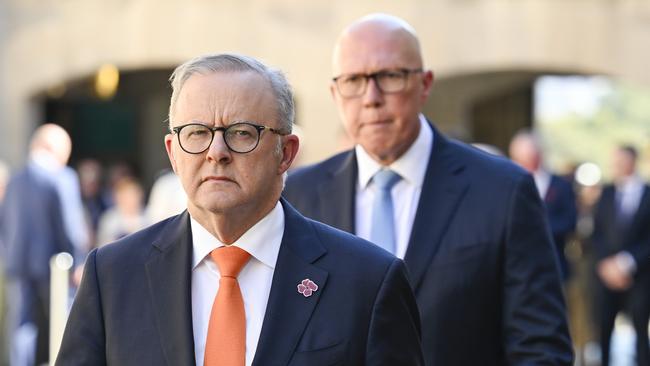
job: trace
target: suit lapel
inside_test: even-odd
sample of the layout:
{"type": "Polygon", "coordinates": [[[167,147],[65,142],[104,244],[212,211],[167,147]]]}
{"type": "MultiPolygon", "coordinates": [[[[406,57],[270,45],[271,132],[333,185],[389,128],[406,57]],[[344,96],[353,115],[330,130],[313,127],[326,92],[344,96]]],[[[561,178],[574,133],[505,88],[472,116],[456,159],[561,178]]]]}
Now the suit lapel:
{"type": "Polygon", "coordinates": [[[191,231],[189,227],[189,216],[186,212],[172,220],[162,233],[159,241],[155,242],[150,258],[145,265],[148,278],[149,289],[164,355],[168,365],[195,365],[191,305],[191,266],[192,252],[191,231]]]}
{"type": "Polygon", "coordinates": [[[632,217],[631,228],[635,229],[637,230],[627,230],[627,236],[631,235],[632,232],[637,232],[639,228],[643,228],[643,225],[647,225],[645,216],[646,214],[646,205],[650,203],[650,187],[644,185],[642,193],[636,210],[632,217]]]}
{"type": "Polygon", "coordinates": [[[273,279],[265,316],[254,360],[252,366],[261,366],[271,364],[283,365],[288,363],[320,298],[326,284],[328,273],[312,264],[326,252],[313,232],[311,224],[286,202],[282,199],[285,215],[285,229],[273,279]],[[318,290],[307,298],[298,292],[297,285],[306,277],[318,285],[318,290]]]}
{"type": "Polygon", "coordinates": [[[550,181],[544,196],[543,198],[543,202],[548,205],[552,205],[556,201],[558,181],[560,178],[553,175],[551,175],[550,181]]]}
{"type": "Polygon", "coordinates": [[[428,267],[439,248],[444,234],[451,218],[453,217],[457,207],[468,186],[468,181],[461,175],[465,165],[458,161],[453,152],[454,145],[433,128],[434,136],[433,146],[426,173],[421,194],[412,229],[407,251],[404,259],[407,265],[413,287],[416,292],[428,267]]]}
{"type": "Polygon", "coordinates": [[[603,196],[602,200],[604,205],[603,209],[605,213],[607,222],[614,223],[616,222],[616,190],[614,186],[609,186],[604,190],[602,194],[603,196]]]}
{"type": "Polygon", "coordinates": [[[330,181],[323,184],[319,187],[319,206],[321,210],[320,218],[322,222],[348,232],[355,233],[354,213],[355,209],[355,194],[357,182],[357,165],[354,150],[351,150],[341,165],[335,170],[330,173],[330,181]]]}

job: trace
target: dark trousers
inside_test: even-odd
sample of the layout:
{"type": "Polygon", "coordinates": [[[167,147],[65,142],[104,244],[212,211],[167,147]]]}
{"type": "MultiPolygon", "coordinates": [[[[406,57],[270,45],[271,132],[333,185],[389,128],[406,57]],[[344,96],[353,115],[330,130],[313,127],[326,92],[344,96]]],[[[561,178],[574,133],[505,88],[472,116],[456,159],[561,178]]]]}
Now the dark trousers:
{"type": "Polygon", "coordinates": [[[40,281],[22,278],[23,279],[16,279],[10,282],[14,287],[13,295],[19,298],[13,300],[12,323],[10,332],[14,331],[20,326],[27,323],[31,323],[35,325],[37,330],[36,347],[34,358],[35,366],[48,363],[49,357],[49,280],[40,281]]]}
{"type": "Polygon", "coordinates": [[[621,311],[625,311],[630,315],[636,334],[636,355],[637,365],[642,366],[650,366],[650,350],[648,332],[648,324],[650,320],[650,287],[650,283],[646,274],[641,278],[637,278],[632,288],[626,291],[620,292],[611,291],[601,283],[599,287],[599,312],[600,340],[602,355],[602,366],[609,366],[611,338],[612,333],[616,316],[621,311]]]}

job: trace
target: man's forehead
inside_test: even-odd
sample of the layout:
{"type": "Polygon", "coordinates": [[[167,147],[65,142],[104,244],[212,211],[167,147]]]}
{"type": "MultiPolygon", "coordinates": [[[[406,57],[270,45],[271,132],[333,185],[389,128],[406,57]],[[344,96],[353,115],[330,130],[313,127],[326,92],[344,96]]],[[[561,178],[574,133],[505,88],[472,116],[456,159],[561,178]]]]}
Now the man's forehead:
{"type": "Polygon", "coordinates": [[[189,119],[202,121],[207,123],[214,119],[260,118],[265,117],[274,110],[274,99],[270,84],[267,79],[257,73],[250,71],[219,71],[206,73],[196,73],[187,79],[181,90],[174,114],[174,119],[181,122],[189,119]]]}
{"type": "Polygon", "coordinates": [[[369,22],[351,27],[342,34],[338,41],[334,51],[333,66],[335,73],[360,72],[370,72],[379,69],[394,67],[421,67],[422,64],[418,41],[413,34],[402,28],[389,24],[369,22]]]}
{"type": "Polygon", "coordinates": [[[213,71],[197,72],[190,76],[185,82],[182,88],[181,93],[187,89],[190,85],[199,89],[206,88],[206,91],[213,89],[224,90],[226,86],[231,88],[244,90],[249,89],[257,89],[268,85],[267,80],[261,75],[253,71],[247,70],[241,70],[228,71],[213,71]]]}

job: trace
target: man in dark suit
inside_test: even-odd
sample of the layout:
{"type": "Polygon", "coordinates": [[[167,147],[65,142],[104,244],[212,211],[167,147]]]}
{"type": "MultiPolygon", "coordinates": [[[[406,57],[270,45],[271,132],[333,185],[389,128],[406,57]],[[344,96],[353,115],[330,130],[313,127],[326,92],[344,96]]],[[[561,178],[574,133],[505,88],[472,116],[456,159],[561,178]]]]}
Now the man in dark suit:
{"type": "Polygon", "coordinates": [[[402,20],[388,15],[370,15],[352,24],[340,36],[334,52],[334,76],[331,91],[347,131],[356,144],[355,148],[313,166],[298,170],[289,177],[284,196],[305,215],[373,241],[405,259],[422,318],[422,344],[426,365],[571,365],[572,349],[568,333],[558,268],[540,199],[530,176],[509,162],[448,139],[437,131],[420,113],[433,81],[433,72],[424,70],[418,41],[412,28],[402,20]]]}
{"type": "Polygon", "coordinates": [[[49,260],[55,254],[61,252],[74,253],[71,239],[66,233],[60,193],[57,183],[58,176],[63,170],[70,156],[71,144],[70,138],[64,129],[54,124],[45,124],[36,130],[31,140],[29,160],[25,168],[12,177],[7,187],[1,215],[3,219],[2,232],[2,241],[5,246],[5,267],[8,279],[10,336],[12,349],[10,357],[12,365],[22,365],[41,364],[48,361],[49,325],[49,260]],[[35,344],[32,329],[36,330],[35,344]]]}
{"type": "Polygon", "coordinates": [[[510,158],[530,173],[534,178],[536,187],[543,201],[560,265],[563,280],[567,280],[570,274],[570,269],[564,252],[567,240],[574,231],[576,226],[577,216],[576,197],[570,182],[563,178],[547,171],[543,166],[542,148],[537,136],[527,129],[517,132],[511,141],[509,148],[510,158]]]}
{"type": "Polygon", "coordinates": [[[604,187],[600,198],[596,206],[594,217],[594,229],[592,240],[597,260],[597,274],[599,279],[598,298],[602,365],[609,366],[610,341],[616,315],[622,310],[629,310],[636,333],[636,352],[637,364],[643,366],[650,365],[650,354],[648,334],[648,324],[650,317],[650,189],[636,173],[637,150],[630,146],[620,146],[614,153],[613,165],[614,183],[604,187]]]}
{"type": "Polygon", "coordinates": [[[402,261],[356,237],[301,216],[285,201],[280,199],[284,175],[298,152],[298,137],[290,133],[294,117],[292,92],[283,75],[247,56],[227,55],[208,55],[188,61],[173,72],[169,133],[164,140],[173,169],[178,174],[188,197],[188,211],[90,253],[68,323],[56,365],[204,365],[208,366],[253,365],[422,365],[418,311],[402,261]]]}

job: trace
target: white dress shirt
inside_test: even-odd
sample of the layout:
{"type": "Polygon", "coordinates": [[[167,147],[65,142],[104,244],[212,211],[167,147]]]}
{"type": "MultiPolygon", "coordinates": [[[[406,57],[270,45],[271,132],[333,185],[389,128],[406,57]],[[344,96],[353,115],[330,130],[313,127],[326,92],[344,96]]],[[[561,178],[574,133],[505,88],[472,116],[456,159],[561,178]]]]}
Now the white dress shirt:
{"type": "MultiPolygon", "coordinates": [[[[644,181],[636,174],[622,179],[616,186],[615,194],[616,193],[615,201],[618,206],[620,204],[622,210],[626,216],[633,217],[637,210],[643,194],[644,188],[644,181]]],[[[633,274],[637,268],[637,263],[633,256],[628,251],[621,251],[615,255],[616,263],[620,270],[629,275],[633,274]]]]}
{"type": "MultiPolygon", "coordinates": [[[[419,115],[420,131],[415,141],[401,157],[387,167],[400,175],[402,179],[392,187],[391,193],[393,201],[396,242],[396,256],[403,259],[406,253],[415,216],[433,144],[433,135],[432,131],[423,115],[419,115]]],[[[375,196],[375,190],[373,186],[372,178],[376,172],[382,169],[382,165],[371,158],[361,145],[356,145],[355,150],[358,166],[358,183],[356,191],[355,219],[356,235],[367,240],[370,240],[373,201],[375,196]]]]}
{"type": "MultiPolygon", "coordinates": [[[[285,218],[282,206],[279,201],[273,210],[232,244],[251,254],[251,259],[243,268],[238,277],[238,281],[242,294],[246,316],[246,365],[251,366],[255,354],[264,318],[272,282],[275,267],[284,231],[285,218]]],[[[219,287],[220,272],[216,264],[209,255],[212,250],[225,245],[192,218],[191,227],[193,242],[193,264],[191,284],[193,332],[194,337],[196,366],[203,366],[205,345],[212,306],[219,287]]]]}
{"type": "Polygon", "coordinates": [[[631,216],[635,214],[638,208],[644,189],[644,182],[637,174],[624,178],[618,183],[616,185],[616,199],[617,205],[619,202],[625,215],[631,216]]]}
{"type": "Polygon", "coordinates": [[[545,200],[546,194],[550,185],[552,177],[550,173],[545,170],[541,168],[532,173],[535,183],[536,187],[543,202],[545,200]]]}

